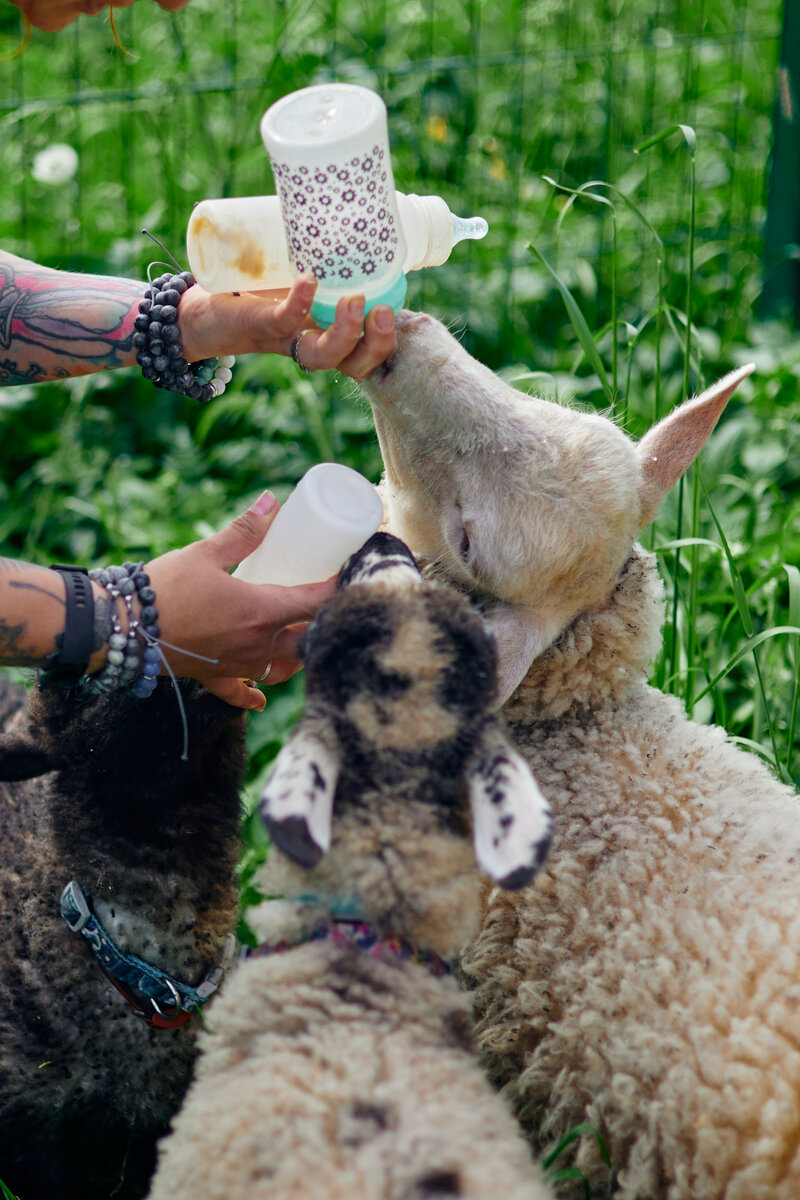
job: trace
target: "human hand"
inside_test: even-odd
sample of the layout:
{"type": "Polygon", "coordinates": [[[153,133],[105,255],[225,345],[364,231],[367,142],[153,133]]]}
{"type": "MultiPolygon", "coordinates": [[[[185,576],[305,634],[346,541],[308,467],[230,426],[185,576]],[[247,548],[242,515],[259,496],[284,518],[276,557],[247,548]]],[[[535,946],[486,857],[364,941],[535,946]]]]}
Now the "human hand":
{"type": "Polygon", "coordinates": [[[218,534],[158,557],[145,566],[156,594],[162,641],[218,661],[213,664],[165,647],[165,654],[174,674],[199,680],[213,693],[236,707],[262,710],[266,702],[260,690],[248,681],[260,678],[269,667],[268,683],[277,683],[289,678],[302,666],[297,655],[299,638],[317,607],[334,593],[335,580],[291,587],[247,583],[228,574],[228,568],[239,563],[261,543],[279,508],[270,492],[265,492],[254,505],[218,534]]]}
{"type": "MultiPolygon", "coordinates": [[[[9,0],[12,4],[23,12],[31,24],[38,29],[48,32],[58,31],[75,21],[80,14],[96,15],[109,6],[111,0],[9,0]]],[[[162,9],[174,12],[186,7],[191,0],[155,0],[162,9]]],[[[130,7],[136,0],[113,0],[113,7],[130,7]]]]}
{"type": "Polygon", "coordinates": [[[313,276],[301,275],[288,290],[211,294],[196,284],[183,294],[178,311],[184,355],[188,362],[219,355],[273,352],[289,356],[295,337],[302,335],[302,364],[308,370],[336,369],[355,379],[363,379],[387,358],[394,346],[394,314],[388,306],[376,306],[364,320],[364,296],[343,296],[337,304],[335,322],[326,330],[319,329],[308,315],[318,282],[313,276]]]}

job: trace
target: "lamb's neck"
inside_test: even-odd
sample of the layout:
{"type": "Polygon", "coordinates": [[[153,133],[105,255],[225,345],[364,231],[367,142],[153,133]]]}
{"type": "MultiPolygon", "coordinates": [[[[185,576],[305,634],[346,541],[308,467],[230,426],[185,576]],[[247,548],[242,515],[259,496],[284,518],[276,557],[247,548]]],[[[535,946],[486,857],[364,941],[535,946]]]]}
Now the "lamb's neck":
{"type": "Polygon", "coordinates": [[[368,810],[334,805],[334,837],[330,850],[313,870],[302,870],[273,849],[256,883],[262,894],[284,898],[280,901],[267,901],[250,915],[253,930],[260,941],[296,943],[306,937],[315,923],[340,916],[363,920],[385,936],[393,936],[450,960],[477,931],[480,917],[480,881],[469,836],[444,829],[432,815],[430,805],[413,804],[397,809],[384,799],[375,796],[368,810]]]}
{"type": "Polygon", "coordinates": [[[633,689],[646,681],[650,668],[660,649],[664,616],[664,595],[654,556],[636,545],[625,565],[613,590],[601,606],[579,615],[559,636],[552,646],[535,660],[526,676],[504,707],[504,716],[513,724],[531,725],[589,711],[622,701],[633,689]]]}

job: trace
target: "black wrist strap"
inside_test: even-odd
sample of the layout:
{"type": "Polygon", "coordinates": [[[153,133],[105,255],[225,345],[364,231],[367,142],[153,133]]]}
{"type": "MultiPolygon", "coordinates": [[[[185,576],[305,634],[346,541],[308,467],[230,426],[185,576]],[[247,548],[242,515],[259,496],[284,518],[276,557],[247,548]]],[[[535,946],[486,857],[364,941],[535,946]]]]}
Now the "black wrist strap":
{"type": "Polygon", "coordinates": [[[91,583],[86,568],[66,565],[53,565],[50,569],[60,572],[64,580],[66,591],[66,615],[64,631],[56,643],[60,643],[58,651],[50,656],[58,673],[77,679],[85,673],[92,653],[94,614],[94,601],[91,583]]]}

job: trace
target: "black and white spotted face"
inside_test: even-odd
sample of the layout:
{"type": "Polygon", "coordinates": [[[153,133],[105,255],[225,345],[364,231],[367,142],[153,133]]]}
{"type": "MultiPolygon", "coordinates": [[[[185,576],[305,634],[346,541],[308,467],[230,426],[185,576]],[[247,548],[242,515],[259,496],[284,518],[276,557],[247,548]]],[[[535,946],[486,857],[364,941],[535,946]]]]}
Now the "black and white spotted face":
{"type": "Polygon", "coordinates": [[[504,887],[526,884],[543,859],[550,839],[550,814],[526,765],[514,751],[493,714],[496,673],[495,642],[480,614],[467,599],[451,589],[424,581],[405,545],[389,535],[377,534],[343,567],[336,595],[319,610],[303,640],[307,699],[307,716],[282,752],[262,797],[261,813],[275,843],[300,866],[315,866],[330,844],[330,824],[336,810],[387,790],[396,798],[428,803],[446,829],[467,833],[471,806],[473,839],[478,863],[504,887]]]}
{"type": "Polygon", "coordinates": [[[424,583],[414,566],[388,558],[385,570],[374,564],[369,555],[365,560],[366,579],[355,578],[318,612],[303,641],[308,706],[316,710],[321,705],[331,714],[346,755],[369,753],[382,755],[386,766],[394,753],[409,759],[439,746],[442,754],[457,753],[448,746],[456,738],[460,752],[465,739],[488,714],[493,701],[495,674],[495,644],[478,612],[469,603],[444,588],[424,583]]]}

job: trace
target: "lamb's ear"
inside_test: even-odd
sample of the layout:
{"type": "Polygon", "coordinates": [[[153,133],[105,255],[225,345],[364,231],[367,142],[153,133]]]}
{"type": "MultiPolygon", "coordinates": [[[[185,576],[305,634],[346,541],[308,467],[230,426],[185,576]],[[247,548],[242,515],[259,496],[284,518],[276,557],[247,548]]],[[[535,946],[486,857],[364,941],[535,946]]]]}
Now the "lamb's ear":
{"type": "Polygon", "coordinates": [[[530,611],[521,606],[500,602],[485,613],[486,622],[496,641],[498,659],[496,693],[496,707],[501,707],[512,694],[525,676],[535,658],[550,645],[559,632],[558,625],[549,626],[537,620],[530,611]]]}
{"type": "Polygon", "coordinates": [[[526,762],[514,748],[499,725],[492,723],[481,738],[470,768],[468,781],[473,824],[474,847],[478,865],[504,889],[517,889],[528,884],[546,857],[552,837],[552,814],[526,762]]]}
{"type": "Polygon", "coordinates": [[[272,839],[281,851],[299,865],[308,868],[315,866],[330,846],[333,799],[340,766],[338,758],[319,735],[301,725],[278,755],[272,772],[261,794],[259,812],[272,839]]]}
{"type": "Polygon", "coordinates": [[[638,444],[641,467],[640,501],[641,505],[640,527],[644,528],[656,515],[667,493],[699,454],[716,425],[728,400],[740,382],[755,370],[755,364],[749,364],[731,372],[701,394],[678,407],[645,435],[638,444]]]}
{"type": "Polygon", "coordinates": [[[40,776],[56,769],[60,764],[33,739],[27,734],[21,732],[0,735],[0,781],[20,781],[40,776]]]}

